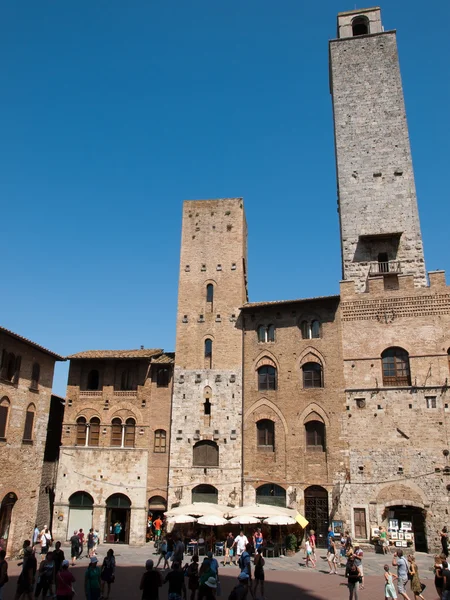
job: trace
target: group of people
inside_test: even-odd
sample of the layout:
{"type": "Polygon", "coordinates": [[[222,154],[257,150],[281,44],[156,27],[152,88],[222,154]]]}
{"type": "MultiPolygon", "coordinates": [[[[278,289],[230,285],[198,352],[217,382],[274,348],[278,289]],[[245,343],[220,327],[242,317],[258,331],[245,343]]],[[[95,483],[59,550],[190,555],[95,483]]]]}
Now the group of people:
{"type": "Polygon", "coordinates": [[[97,551],[100,540],[98,530],[91,528],[88,533],[87,538],[81,527],[77,532],[76,529],[70,539],[71,551],[71,556],[72,566],[75,566],[76,560],[81,558],[83,554],[85,540],[87,543],[87,559],[97,555],[97,551]]]}
{"type": "MultiPolygon", "coordinates": [[[[59,600],[72,600],[74,593],[73,585],[76,580],[70,569],[70,562],[66,558],[61,546],[61,542],[57,541],[53,550],[50,543],[46,546],[47,550],[41,557],[39,567],[36,557],[36,549],[30,540],[25,540],[22,547],[23,556],[22,561],[17,564],[22,567],[17,582],[15,600],[19,600],[23,597],[26,600],[38,599],[40,597],[44,600],[47,596],[55,597],[59,600]]],[[[109,549],[107,555],[104,559],[101,568],[98,565],[98,560],[97,556],[91,556],[84,576],[85,592],[87,600],[99,600],[101,596],[105,600],[109,598],[111,586],[115,579],[115,559],[113,550],[109,549]]],[[[6,553],[3,549],[0,553],[0,600],[2,600],[4,587],[9,582],[8,571],[8,564],[6,560],[6,553]]]]}

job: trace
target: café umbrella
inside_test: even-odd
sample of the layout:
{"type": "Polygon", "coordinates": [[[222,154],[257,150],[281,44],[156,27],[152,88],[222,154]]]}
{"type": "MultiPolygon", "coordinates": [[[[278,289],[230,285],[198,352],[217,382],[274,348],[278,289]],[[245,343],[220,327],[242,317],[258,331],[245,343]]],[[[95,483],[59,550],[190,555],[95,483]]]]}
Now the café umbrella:
{"type": "Polygon", "coordinates": [[[228,524],[228,520],[220,516],[216,515],[206,515],[201,517],[197,520],[197,524],[206,526],[210,526],[211,528],[210,536],[211,550],[213,550],[212,543],[213,531],[213,527],[218,526],[222,526],[228,524]]]}

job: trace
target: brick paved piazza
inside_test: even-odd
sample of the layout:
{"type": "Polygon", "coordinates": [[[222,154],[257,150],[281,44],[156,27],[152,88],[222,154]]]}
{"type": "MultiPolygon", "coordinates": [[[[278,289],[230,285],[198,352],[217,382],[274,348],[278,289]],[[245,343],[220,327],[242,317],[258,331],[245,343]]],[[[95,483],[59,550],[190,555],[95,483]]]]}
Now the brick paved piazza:
{"type": "MultiPolygon", "coordinates": [[[[303,552],[292,557],[276,558],[267,558],[265,568],[266,580],[265,599],[270,600],[291,600],[301,598],[308,600],[325,599],[347,600],[348,596],[343,567],[339,569],[339,575],[329,575],[324,550],[318,552],[317,569],[304,568],[303,552]]],[[[152,543],[144,547],[132,547],[121,545],[113,546],[117,559],[116,582],[112,588],[111,600],[139,600],[141,596],[139,589],[140,577],[144,570],[144,563],[149,558],[157,559],[152,543]]],[[[371,553],[365,553],[364,561],[365,589],[360,591],[360,600],[382,599],[384,595],[383,574],[383,565],[392,560],[392,556],[387,556],[371,553]]],[[[423,596],[428,600],[437,598],[431,568],[434,560],[429,555],[418,553],[416,556],[421,578],[427,586],[423,596]]],[[[219,573],[222,584],[222,599],[227,600],[239,572],[236,566],[221,567],[219,573]]],[[[72,570],[77,581],[74,587],[76,591],[74,600],[84,599],[83,579],[88,560],[84,557],[72,570]]],[[[17,576],[20,570],[17,566],[17,561],[9,560],[10,581],[5,587],[4,600],[13,600],[15,592],[17,576]]],[[[110,545],[101,545],[98,556],[101,563],[110,545]]],[[[160,600],[167,600],[167,585],[161,589],[160,600]]],[[[413,594],[409,592],[410,600],[414,599],[413,594]]],[[[68,548],[63,548],[68,555],[68,548]]]]}

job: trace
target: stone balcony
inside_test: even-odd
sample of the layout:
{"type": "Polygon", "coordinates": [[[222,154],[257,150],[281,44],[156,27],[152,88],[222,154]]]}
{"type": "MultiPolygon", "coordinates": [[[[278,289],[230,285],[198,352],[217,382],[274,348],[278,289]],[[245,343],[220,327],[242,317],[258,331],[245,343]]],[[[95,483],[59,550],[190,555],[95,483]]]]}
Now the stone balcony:
{"type": "Polygon", "coordinates": [[[401,265],[400,261],[387,261],[385,262],[371,262],[369,265],[369,277],[380,276],[384,276],[396,274],[396,275],[401,274],[401,265]]]}

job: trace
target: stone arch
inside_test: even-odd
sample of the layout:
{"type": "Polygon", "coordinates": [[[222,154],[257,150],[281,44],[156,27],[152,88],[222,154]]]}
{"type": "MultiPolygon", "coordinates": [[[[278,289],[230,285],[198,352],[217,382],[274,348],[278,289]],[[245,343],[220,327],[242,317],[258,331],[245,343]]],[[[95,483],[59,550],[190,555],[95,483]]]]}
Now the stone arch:
{"type": "Polygon", "coordinates": [[[85,418],[88,423],[94,417],[99,418],[101,422],[102,420],[102,416],[99,411],[95,408],[91,407],[83,407],[77,414],[75,418],[75,422],[81,417],[85,418]]]}
{"type": "Polygon", "coordinates": [[[127,417],[127,416],[135,418],[137,423],[143,423],[144,421],[141,411],[137,408],[135,404],[125,401],[123,401],[114,406],[114,411],[111,415],[110,420],[116,417],[122,418],[123,419],[127,417]]]}
{"type": "Polygon", "coordinates": [[[297,360],[297,369],[300,370],[303,364],[310,362],[314,362],[320,364],[324,368],[326,364],[325,358],[322,353],[312,346],[308,346],[299,356],[297,360]]]}
{"type": "Polygon", "coordinates": [[[316,403],[313,402],[306,406],[304,410],[300,413],[298,419],[301,424],[305,423],[305,420],[312,414],[317,414],[324,423],[327,428],[330,427],[330,421],[327,414],[323,409],[323,408],[316,403]]]}
{"type": "Polygon", "coordinates": [[[416,506],[423,508],[429,504],[428,500],[419,486],[411,481],[406,482],[408,483],[400,482],[389,482],[380,486],[377,496],[377,504],[386,506],[386,507],[399,505],[416,506]]]}
{"type": "Polygon", "coordinates": [[[267,365],[274,366],[279,372],[280,368],[277,359],[273,353],[267,350],[263,350],[257,357],[254,362],[254,369],[255,371],[262,366],[267,365]]]}
{"type": "MultiPolygon", "coordinates": [[[[244,423],[248,420],[251,414],[261,407],[264,406],[268,407],[276,414],[283,425],[285,431],[285,435],[288,436],[288,427],[287,422],[282,412],[277,405],[264,397],[256,402],[248,409],[244,415],[244,423]]],[[[258,416],[258,420],[263,417],[258,416]]]]}
{"type": "Polygon", "coordinates": [[[206,290],[206,286],[209,284],[214,284],[212,285],[216,286],[218,285],[218,281],[212,278],[209,278],[204,280],[203,284],[206,290]]]}

